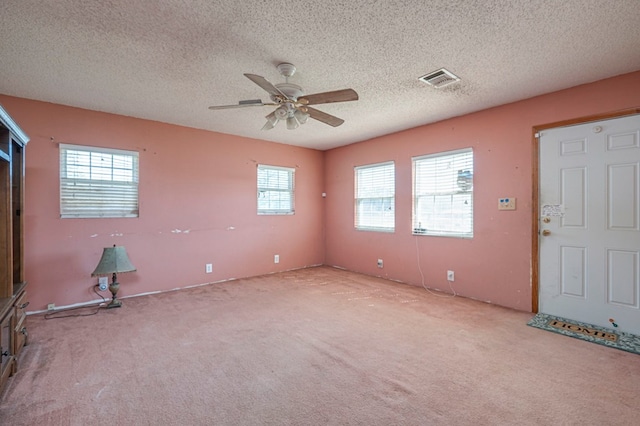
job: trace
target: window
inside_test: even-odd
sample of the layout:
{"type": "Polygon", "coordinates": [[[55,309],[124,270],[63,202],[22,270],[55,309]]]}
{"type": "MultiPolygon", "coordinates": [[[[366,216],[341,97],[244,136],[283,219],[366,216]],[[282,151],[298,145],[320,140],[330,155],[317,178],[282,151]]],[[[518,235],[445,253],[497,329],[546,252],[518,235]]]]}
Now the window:
{"type": "Polygon", "coordinates": [[[361,230],[384,231],[394,232],[395,227],[395,168],[393,162],[384,163],[355,167],[355,228],[361,230]]]}
{"type": "Polygon", "coordinates": [[[107,218],[138,217],[139,212],[138,203],[138,152],[60,144],[60,212],[62,218],[107,218]]]}
{"type": "Polygon", "coordinates": [[[413,234],[463,237],[469,238],[473,236],[473,153],[472,149],[455,151],[413,158],[414,197],[413,214],[413,234]]]}
{"type": "Polygon", "coordinates": [[[257,196],[258,214],[294,214],[294,169],[290,168],[262,165],[258,165],[257,172],[257,196]]]}

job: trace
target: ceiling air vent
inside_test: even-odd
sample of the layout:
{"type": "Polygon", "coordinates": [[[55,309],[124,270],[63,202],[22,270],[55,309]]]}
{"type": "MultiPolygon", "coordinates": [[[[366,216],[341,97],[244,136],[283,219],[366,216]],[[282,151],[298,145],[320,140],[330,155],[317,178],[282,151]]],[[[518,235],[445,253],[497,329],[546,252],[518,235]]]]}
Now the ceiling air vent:
{"type": "Polygon", "coordinates": [[[418,79],[423,82],[436,88],[441,88],[448,85],[456,82],[461,79],[446,69],[443,68],[423,76],[418,79]]]}

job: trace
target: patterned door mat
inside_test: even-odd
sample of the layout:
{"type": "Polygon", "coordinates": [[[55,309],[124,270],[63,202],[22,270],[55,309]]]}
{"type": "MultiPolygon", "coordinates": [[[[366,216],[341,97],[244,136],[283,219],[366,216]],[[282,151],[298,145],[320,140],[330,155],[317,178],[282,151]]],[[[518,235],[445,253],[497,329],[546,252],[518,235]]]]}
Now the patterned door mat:
{"type": "Polygon", "coordinates": [[[528,325],[534,327],[599,344],[622,350],[640,355],[640,336],[628,333],[611,330],[606,328],[576,321],[550,315],[538,313],[528,322],[528,325]]]}

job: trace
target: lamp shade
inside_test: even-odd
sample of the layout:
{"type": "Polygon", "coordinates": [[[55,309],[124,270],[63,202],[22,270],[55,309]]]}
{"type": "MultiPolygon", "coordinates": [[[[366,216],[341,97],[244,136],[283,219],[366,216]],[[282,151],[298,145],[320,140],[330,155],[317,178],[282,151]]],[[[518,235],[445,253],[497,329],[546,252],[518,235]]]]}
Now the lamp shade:
{"type": "Polygon", "coordinates": [[[93,272],[92,276],[108,275],[115,273],[131,272],[136,271],[136,269],[129,259],[124,246],[115,246],[109,247],[103,249],[103,253],[98,265],[93,272]]]}

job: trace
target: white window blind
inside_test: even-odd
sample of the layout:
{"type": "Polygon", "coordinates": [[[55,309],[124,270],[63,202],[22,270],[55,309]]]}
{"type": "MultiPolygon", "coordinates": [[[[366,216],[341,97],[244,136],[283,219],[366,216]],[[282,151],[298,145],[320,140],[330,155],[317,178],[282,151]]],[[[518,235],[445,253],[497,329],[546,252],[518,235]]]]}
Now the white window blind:
{"type": "Polygon", "coordinates": [[[107,218],[138,217],[139,212],[138,203],[138,152],[130,151],[61,144],[60,149],[60,212],[62,218],[107,218]]]}
{"type": "Polygon", "coordinates": [[[473,149],[460,150],[413,158],[414,192],[413,221],[413,234],[463,237],[468,238],[473,237],[473,149]]]}
{"type": "Polygon", "coordinates": [[[375,164],[355,167],[355,228],[361,230],[383,231],[392,232],[395,228],[395,167],[393,162],[375,164]]]}
{"type": "Polygon", "coordinates": [[[290,168],[264,165],[258,165],[257,172],[257,194],[258,214],[294,214],[294,169],[290,168]]]}

